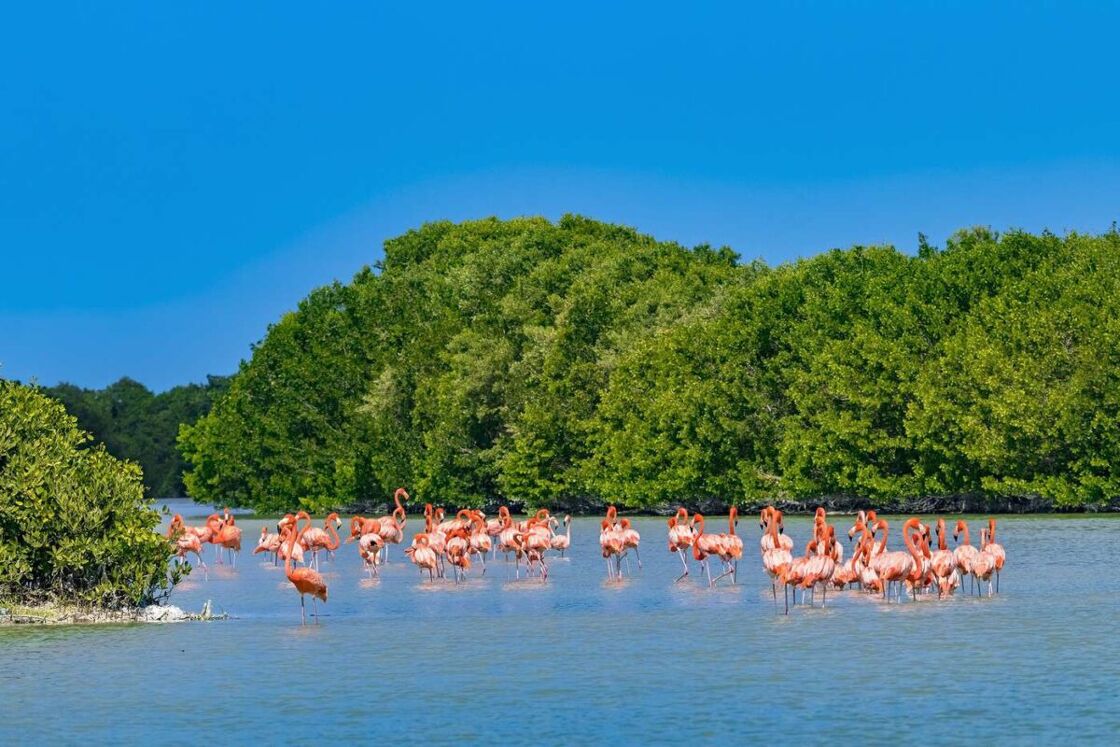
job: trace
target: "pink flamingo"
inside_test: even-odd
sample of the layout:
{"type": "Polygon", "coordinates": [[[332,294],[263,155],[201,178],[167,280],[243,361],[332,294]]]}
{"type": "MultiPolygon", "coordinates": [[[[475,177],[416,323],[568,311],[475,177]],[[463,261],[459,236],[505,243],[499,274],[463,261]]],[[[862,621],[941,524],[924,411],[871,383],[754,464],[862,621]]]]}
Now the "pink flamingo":
{"type": "Polygon", "coordinates": [[[326,551],[329,559],[339,546],[341,541],[335,527],[341,527],[342,523],[337,513],[332,512],[324,519],[324,529],[309,527],[301,536],[301,544],[304,550],[312,552],[312,562],[315,568],[319,569],[318,554],[320,550],[326,551]]]}
{"type": "Polygon", "coordinates": [[[986,581],[988,585],[988,596],[992,597],[992,583],[991,579],[996,567],[996,558],[987,548],[987,528],[981,528],[981,540],[983,549],[981,549],[972,561],[972,571],[977,581],[977,594],[980,595],[980,581],[986,581]]]}
{"type": "Polygon", "coordinates": [[[788,615],[788,588],[784,583],[784,579],[792,562],[792,556],[789,550],[783,547],[780,541],[778,531],[778,520],[776,515],[772,513],[767,517],[767,530],[771,538],[770,547],[762,551],[762,560],[764,568],[771,579],[772,593],[776,606],[776,584],[782,580],[786,598],[786,611],[788,615]]]}
{"type": "Polygon", "coordinates": [[[433,582],[438,563],[437,553],[429,545],[429,537],[425,532],[415,535],[412,546],[404,551],[416,566],[420,569],[421,577],[424,570],[429,571],[429,580],[433,582]]]}
{"type": "Polygon", "coordinates": [[[281,537],[279,533],[269,533],[266,527],[262,526],[260,535],[257,545],[253,551],[253,555],[265,552],[274,554],[274,565],[278,562],[278,554],[282,541],[281,537]]]}
{"type": "Polygon", "coordinates": [[[685,556],[685,550],[692,547],[695,540],[695,532],[688,520],[688,511],[681,506],[677,511],[676,515],[668,520],[669,531],[668,536],[668,551],[677,553],[683,564],[683,573],[676,578],[676,583],[690,574],[685,556]]]}
{"type": "MultiPolygon", "coordinates": [[[[623,549],[623,557],[627,556],[629,551],[633,550],[636,557],[637,564],[640,570],[642,568],[642,564],[638,550],[640,542],[640,535],[636,530],[632,528],[629,518],[623,518],[619,523],[618,530],[622,539],[623,549]]],[[[630,572],[628,559],[627,561],[627,572],[630,572]]]]}
{"type": "Polygon", "coordinates": [[[947,531],[944,518],[937,518],[936,529],[938,540],[938,550],[932,554],[930,561],[930,568],[936,580],[939,598],[951,594],[959,583],[959,575],[957,569],[957,561],[952,552],[948,550],[945,535],[947,531]]]}
{"type": "MultiPolygon", "coordinates": [[[[300,594],[301,616],[302,622],[306,623],[305,601],[304,597],[308,594],[312,595],[313,600],[318,599],[326,603],[328,596],[328,588],[324,580],[315,570],[305,567],[292,569],[291,562],[294,548],[303,534],[311,524],[311,518],[306,512],[300,511],[295,518],[294,526],[289,530],[288,543],[288,551],[285,562],[285,572],[288,579],[300,594]],[[300,529],[299,520],[307,520],[307,525],[300,529]]],[[[319,620],[316,614],[316,622],[319,620]]]]}
{"type": "Polygon", "coordinates": [[[724,551],[721,534],[705,534],[706,519],[701,513],[695,513],[692,518],[693,527],[698,526],[693,546],[693,558],[703,565],[710,588],[714,586],[714,582],[711,576],[708,561],[709,556],[713,555],[720,556],[724,551]]]}
{"type": "Polygon", "coordinates": [[[564,534],[555,534],[551,540],[551,549],[559,552],[561,557],[564,557],[566,551],[570,548],[571,538],[571,529],[572,517],[566,514],[563,520],[564,525],[566,530],[564,534]]]}
{"type": "Polygon", "coordinates": [[[621,562],[619,558],[623,552],[623,545],[621,536],[609,518],[604,518],[601,523],[600,544],[603,558],[607,561],[608,579],[621,578],[621,562]],[[612,567],[612,558],[617,566],[617,577],[612,567]]]}
{"type": "Polygon", "coordinates": [[[958,535],[962,533],[964,537],[963,544],[959,544],[954,551],[954,556],[957,562],[960,574],[970,576],[970,591],[974,581],[975,577],[972,571],[972,564],[979,552],[970,542],[969,528],[964,520],[958,520],[954,533],[954,541],[958,540],[958,535]]]}

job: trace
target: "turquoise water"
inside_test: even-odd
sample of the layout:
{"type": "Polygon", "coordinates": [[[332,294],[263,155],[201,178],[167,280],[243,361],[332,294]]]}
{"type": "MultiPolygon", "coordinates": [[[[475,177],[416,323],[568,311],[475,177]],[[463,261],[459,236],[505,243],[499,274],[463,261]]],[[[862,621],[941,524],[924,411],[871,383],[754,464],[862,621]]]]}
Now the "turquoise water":
{"type": "MultiPolygon", "coordinates": [[[[758,521],[740,521],[747,548],[737,585],[708,590],[693,576],[674,586],[680,560],[666,552],[664,520],[638,519],[644,569],[622,583],[606,583],[594,518],[574,521],[571,560],[553,560],[548,583],[511,579],[501,560],[464,584],[422,582],[396,546],[379,582],[365,578],[354,545],[342,546],[334,563],[322,564],[331,592],[319,624],[300,625],[298,598],[279,568],[243,550],[237,569],[214,566],[208,546],[209,580],[198,573],[175,591],[170,602],[195,611],[208,599],[235,619],[212,623],[1,629],[0,742],[308,743],[325,739],[458,741],[478,739],[560,745],[583,741],[714,742],[720,739],[790,741],[815,736],[864,742],[993,743],[1109,742],[1120,728],[1120,656],[1114,639],[1120,588],[1114,564],[1120,521],[1108,518],[1017,517],[1001,519],[999,534],[1009,556],[997,598],[926,599],[889,605],[855,592],[830,594],[827,609],[795,608],[789,617],[776,612],[758,556],[758,521]]],[[[787,517],[787,532],[803,547],[810,521],[787,517]]],[[[250,550],[262,522],[240,521],[250,550]]],[[[410,518],[408,537],[420,524],[410,518]]],[[[833,519],[846,530],[849,518],[833,519]]]]}

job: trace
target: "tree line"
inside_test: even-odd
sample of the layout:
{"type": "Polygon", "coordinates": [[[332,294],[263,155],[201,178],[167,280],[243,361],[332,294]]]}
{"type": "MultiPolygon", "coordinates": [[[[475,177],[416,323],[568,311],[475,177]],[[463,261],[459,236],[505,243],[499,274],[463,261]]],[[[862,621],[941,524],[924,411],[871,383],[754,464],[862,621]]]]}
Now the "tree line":
{"type": "Polygon", "coordinates": [[[457,507],[507,502],[525,506],[615,503],[638,508],[678,502],[792,500],[841,495],[886,506],[920,495],[1036,496],[1056,506],[1100,506],[1120,494],[1120,236],[963,230],[939,248],[922,241],[914,256],[886,246],[856,246],[773,267],[760,262],[743,263],[731,249],[660,242],[628,228],[568,215],[557,223],[537,218],[430,223],[386,242],[383,260],[345,283],[317,289],[271,327],[209,413],[179,431],[188,493],[199,500],[275,510],[381,504],[398,485],[408,485],[417,498],[457,507]]]}
{"type": "Polygon", "coordinates": [[[187,466],[177,449],[176,440],[180,424],[193,422],[208,412],[214,400],[225,392],[229,377],[209,376],[206,383],[182,385],[157,394],[138,382],[126,377],[102,389],[88,389],[65,383],[39,389],[42,393],[61,402],[76,419],[79,429],[93,434],[95,443],[103,443],[110,455],[137,463],[142,469],[145,493],[156,498],[177,497],[186,495],[182,477],[187,466]]]}

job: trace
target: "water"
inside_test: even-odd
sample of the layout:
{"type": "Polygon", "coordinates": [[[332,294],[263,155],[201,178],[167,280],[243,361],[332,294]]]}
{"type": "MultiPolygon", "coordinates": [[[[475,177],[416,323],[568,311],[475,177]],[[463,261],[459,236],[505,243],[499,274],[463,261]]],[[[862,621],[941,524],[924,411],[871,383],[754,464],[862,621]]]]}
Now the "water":
{"type": "MultiPolygon", "coordinates": [[[[737,586],[708,590],[693,577],[674,586],[680,560],[666,552],[664,520],[637,519],[645,568],[623,583],[607,583],[593,518],[574,521],[571,560],[553,560],[548,583],[508,579],[501,559],[465,584],[422,582],[396,546],[379,582],[365,579],[354,545],[343,545],[334,564],[323,562],[331,597],[318,624],[300,625],[298,598],[278,567],[243,550],[237,569],[211,565],[209,581],[199,572],[175,591],[170,602],[197,611],[207,599],[236,619],[210,623],[1,629],[0,743],[55,742],[296,742],[420,738],[437,743],[481,739],[561,745],[579,740],[641,742],[798,739],[819,735],[864,742],[917,741],[939,745],[979,739],[994,743],[1111,741],[1120,727],[1120,658],[1114,641],[1120,586],[1112,563],[1120,523],[1114,518],[1036,517],[1001,518],[998,535],[1009,556],[997,598],[926,599],[889,605],[855,592],[830,594],[827,609],[796,608],[789,617],[776,612],[758,555],[758,521],[740,521],[747,549],[737,586]]],[[[787,532],[803,546],[810,520],[786,517],[787,532]]],[[[244,519],[240,524],[250,550],[263,522],[244,519]]],[[[202,524],[198,507],[180,505],[189,521],[202,524]]],[[[406,533],[409,538],[421,524],[412,517],[406,533]]],[[[850,519],[834,517],[845,531],[850,519]]],[[[899,521],[891,521],[896,546],[899,521]]],[[[709,530],[726,526],[710,519],[709,530]]]]}

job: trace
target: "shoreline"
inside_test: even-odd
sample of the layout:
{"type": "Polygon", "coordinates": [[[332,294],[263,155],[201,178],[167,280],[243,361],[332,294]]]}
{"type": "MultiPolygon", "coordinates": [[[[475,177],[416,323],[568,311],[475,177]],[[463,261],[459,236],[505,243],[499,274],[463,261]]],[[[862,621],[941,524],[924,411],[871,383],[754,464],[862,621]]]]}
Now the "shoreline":
{"type": "Polygon", "coordinates": [[[189,612],[173,605],[151,605],[140,608],[112,609],[51,602],[34,605],[0,602],[0,627],[126,624],[163,624],[194,621],[207,621],[228,619],[228,614],[213,614],[209,599],[199,612],[189,612]]]}

